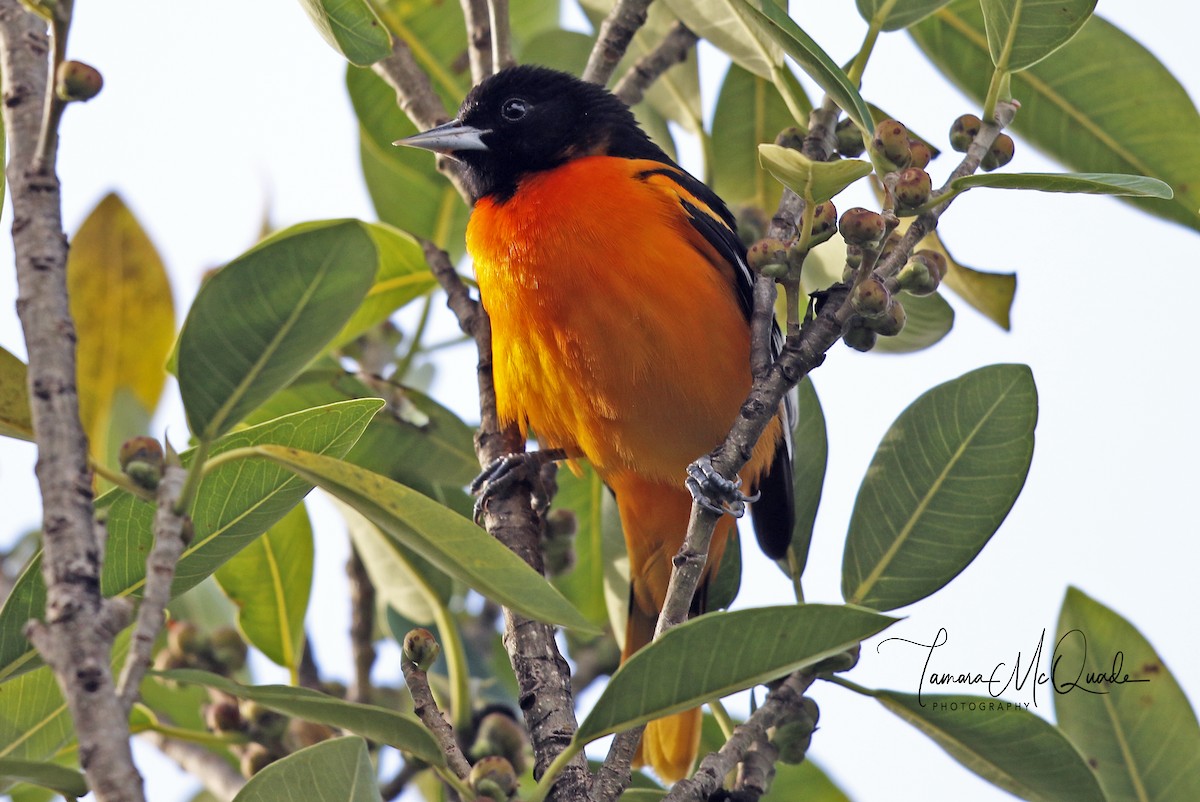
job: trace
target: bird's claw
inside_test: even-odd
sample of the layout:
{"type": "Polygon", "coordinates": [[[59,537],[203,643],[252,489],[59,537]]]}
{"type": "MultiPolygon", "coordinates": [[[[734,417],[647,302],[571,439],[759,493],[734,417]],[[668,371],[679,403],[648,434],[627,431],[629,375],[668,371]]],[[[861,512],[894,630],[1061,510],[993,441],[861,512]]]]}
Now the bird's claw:
{"type": "Polygon", "coordinates": [[[495,459],[469,484],[469,492],[476,497],[473,514],[474,523],[480,524],[489,501],[519,481],[529,481],[533,507],[540,515],[550,504],[540,473],[544,465],[565,457],[560,450],[551,450],[509,453],[495,459]]]}
{"type": "Polygon", "coordinates": [[[705,456],[688,465],[688,477],[685,483],[694,500],[698,502],[704,509],[719,515],[728,513],[739,519],[745,514],[747,503],[752,503],[759,498],[759,494],[748,496],[741,492],[741,478],[728,479],[717,471],[709,457],[705,456]]]}

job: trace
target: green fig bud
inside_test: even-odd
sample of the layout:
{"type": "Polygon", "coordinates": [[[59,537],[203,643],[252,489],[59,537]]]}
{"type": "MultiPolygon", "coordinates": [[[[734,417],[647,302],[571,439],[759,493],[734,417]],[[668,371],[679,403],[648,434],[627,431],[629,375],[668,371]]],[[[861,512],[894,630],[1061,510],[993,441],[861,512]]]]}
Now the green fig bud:
{"type": "Polygon", "coordinates": [[[225,626],[214,630],[210,636],[209,643],[213,658],[223,674],[231,674],[241,669],[246,664],[247,650],[247,645],[237,630],[232,627],[225,626]]]}
{"type": "Polygon", "coordinates": [[[527,762],[526,752],[528,745],[525,728],[510,715],[503,712],[492,712],[483,717],[478,724],[475,740],[469,751],[470,756],[475,760],[491,756],[497,756],[507,759],[516,772],[523,772],[527,762]]]}
{"type": "MultiPolygon", "coordinates": [[[[856,666],[859,660],[861,649],[861,645],[857,645],[819,662],[810,669],[813,674],[837,673],[847,671],[856,666]]],[[[814,725],[819,717],[819,711],[816,711],[816,703],[812,702],[812,714],[814,725]]]]}
{"type": "Polygon", "coordinates": [[[909,143],[910,147],[910,167],[914,167],[925,169],[932,160],[934,155],[931,147],[921,140],[914,139],[910,139],[909,143]]]}
{"type": "Polygon", "coordinates": [[[901,289],[914,295],[920,296],[929,295],[936,291],[939,285],[937,280],[930,272],[924,261],[917,259],[911,259],[896,275],[896,279],[901,289]]]}
{"type": "Polygon", "coordinates": [[[918,167],[910,167],[904,169],[898,174],[895,186],[894,195],[898,204],[902,207],[913,208],[920,206],[930,199],[932,192],[931,178],[925,170],[918,167]]]}
{"type": "Polygon", "coordinates": [[[103,79],[99,71],[93,67],[84,63],[76,61],[63,61],[57,69],[55,90],[58,97],[64,101],[87,101],[98,95],[103,86],[103,79]]]}
{"type": "Polygon", "coordinates": [[[981,161],[981,167],[986,171],[991,171],[1007,165],[1014,156],[1015,144],[1011,137],[1001,132],[996,139],[987,153],[981,161]]]}
{"type": "Polygon", "coordinates": [[[734,208],[734,212],[739,237],[745,247],[749,248],[752,244],[766,235],[770,224],[770,220],[766,213],[759,207],[751,205],[747,205],[734,208]]]}
{"type": "Polygon", "coordinates": [[[843,340],[847,346],[861,352],[868,352],[875,346],[877,339],[876,332],[865,327],[863,318],[856,315],[851,318],[847,327],[843,334],[843,340]]]}
{"type": "Polygon", "coordinates": [[[481,759],[472,766],[467,780],[470,787],[481,797],[485,796],[497,802],[505,802],[517,791],[518,781],[514,768],[504,757],[490,756],[481,759]]]}
{"type": "Polygon", "coordinates": [[[950,130],[950,146],[956,151],[965,153],[974,139],[978,134],[982,125],[980,118],[972,114],[964,114],[955,120],[950,130]]]}
{"type": "Polygon", "coordinates": [[[859,207],[855,207],[842,214],[839,226],[843,239],[849,244],[868,246],[876,244],[881,238],[885,230],[885,222],[883,216],[878,213],[859,207]]]}
{"type": "Polygon", "coordinates": [[[882,316],[864,319],[865,325],[881,336],[896,336],[901,332],[906,322],[906,312],[902,304],[898,301],[894,301],[888,308],[882,316]]]}
{"type": "Polygon", "coordinates": [[[842,157],[853,158],[860,156],[865,150],[862,133],[855,122],[847,118],[838,123],[835,130],[837,141],[837,151],[842,157]]]}
{"type": "Polygon", "coordinates": [[[779,239],[771,238],[765,238],[756,242],[747,251],[747,263],[751,270],[771,276],[769,270],[772,266],[783,265],[786,272],[788,245],[779,239]]]}
{"type": "Polygon", "coordinates": [[[779,752],[779,760],[785,764],[798,765],[804,761],[807,751],[810,746],[814,729],[811,722],[802,718],[798,718],[783,722],[777,726],[771,737],[771,742],[779,752]]]}
{"type": "Polygon", "coordinates": [[[946,257],[939,251],[928,249],[923,249],[913,253],[911,258],[919,260],[925,264],[929,271],[930,275],[939,282],[945,278],[948,267],[946,257]]]}
{"type": "Polygon", "coordinates": [[[799,151],[802,150],[804,141],[806,134],[802,129],[794,126],[782,130],[775,138],[775,145],[799,151]]]}
{"type": "Polygon", "coordinates": [[[414,664],[420,671],[428,671],[435,661],[440,653],[440,647],[432,634],[426,628],[417,628],[410,631],[405,635],[402,646],[403,658],[414,664]]]}
{"type": "Polygon", "coordinates": [[[194,657],[203,654],[208,648],[207,638],[203,636],[195,625],[188,621],[172,620],[167,624],[167,647],[174,654],[181,657],[194,657]]]}
{"type": "Polygon", "coordinates": [[[817,205],[814,210],[814,218],[809,243],[810,248],[831,238],[837,229],[837,210],[832,202],[827,201],[817,205]]]}
{"type": "Polygon", "coordinates": [[[910,163],[911,157],[908,130],[903,124],[895,120],[887,119],[879,122],[876,126],[871,146],[873,155],[881,160],[890,171],[902,169],[910,163]]]}
{"type": "Polygon", "coordinates": [[[208,705],[205,711],[205,722],[209,730],[218,733],[228,733],[242,731],[243,723],[239,706],[236,702],[225,700],[208,705]]]}
{"type": "Polygon", "coordinates": [[[119,450],[118,462],[123,472],[140,486],[152,490],[156,488],[163,475],[165,460],[163,449],[159,441],[147,436],[137,436],[124,442],[119,450]]]}
{"type": "Polygon", "coordinates": [[[261,742],[277,742],[283,737],[289,722],[289,717],[275,711],[251,700],[242,699],[239,703],[240,713],[254,739],[261,742]]]}
{"type": "Polygon", "coordinates": [[[855,286],[850,296],[850,302],[856,312],[866,318],[878,317],[886,312],[891,303],[890,294],[882,282],[871,275],[855,286]]]}
{"type": "Polygon", "coordinates": [[[278,759],[278,756],[259,743],[249,743],[245,748],[240,759],[240,769],[244,777],[251,778],[264,768],[278,759]]]}

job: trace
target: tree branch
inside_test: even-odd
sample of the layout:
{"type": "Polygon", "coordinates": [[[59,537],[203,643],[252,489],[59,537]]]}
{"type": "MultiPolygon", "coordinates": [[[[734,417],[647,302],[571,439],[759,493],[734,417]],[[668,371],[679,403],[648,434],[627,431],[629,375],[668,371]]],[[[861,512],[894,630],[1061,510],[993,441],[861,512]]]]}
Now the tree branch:
{"type": "MultiPolygon", "coordinates": [[[[74,341],[76,331],[69,311],[66,284],[67,241],[62,228],[60,186],[54,171],[57,148],[57,115],[46,112],[51,90],[47,80],[55,64],[43,21],[14,0],[0,0],[0,57],[4,87],[3,120],[9,143],[8,179],[14,212],[12,227],[18,285],[17,309],[27,341],[30,404],[39,453],[36,470],[43,504],[43,574],[47,590],[46,621],[29,623],[26,634],[53,670],[71,712],[80,744],[80,761],[97,800],[142,800],[142,783],[131,756],[127,718],[115,690],[110,661],[113,638],[128,621],[129,604],[106,601],[99,592],[104,528],[93,524],[92,476],[88,466],[86,437],[79,419],[74,341]]],[[[65,3],[56,29],[64,33],[71,4],[65,3]]]]}
{"type": "Polygon", "coordinates": [[[763,704],[742,724],[735,729],[733,735],[720,750],[705,757],[693,777],[683,780],[676,784],[666,796],[663,802],[704,802],[722,786],[725,777],[756,745],[767,742],[767,731],[788,718],[797,714],[802,709],[803,695],[815,678],[811,675],[797,672],[792,674],[769,694],[763,704]]]}
{"type": "MultiPolygon", "coordinates": [[[[426,130],[450,120],[450,116],[427,75],[416,61],[407,43],[399,38],[394,38],[392,54],[373,65],[372,69],[396,91],[398,105],[420,130],[426,130]]],[[[464,199],[471,203],[471,199],[462,182],[462,170],[459,163],[443,155],[439,155],[436,162],[438,170],[449,179],[464,199]]]]}
{"type": "Polygon", "coordinates": [[[141,681],[152,659],[153,646],[163,625],[165,609],[171,598],[171,587],[175,574],[175,568],[186,546],[186,516],[177,513],[175,509],[187,477],[187,471],[176,465],[167,465],[156,492],[156,513],[154,521],[154,545],[147,559],[146,583],[134,630],[131,637],[130,650],[124,662],[118,686],[121,702],[127,714],[139,696],[141,681]]]}
{"type": "MultiPolygon", "coordinates": [[[[539,778],[570,742],[577,728],[568,665],[558,649],[554,627],[514,614],[506,608],[504,612],[505,629],[503,640],[520,688],[519,702],[528,726],[535,756],[534,776],[539,778]]],[[[524,442],[515,426],[503,426],[498,418],[493,378],[490,322],[481,304],[472,299],[445,252],[424,241],[423,247],[432,271],[448,295],[448,305],[455,312],[462,330],[476,340],[479,356],[477,367],[482,420],[476,438],[476,452],[483,467],[503,456],[524,451],[524,442]]],[[[490,497],[481,517],[486,530],[540,573],[544,570],[539,545],[543,523],[532,502],[532,478],[512,482],[505,490],[490,497]]],[[[583,754],[579,754],[561,773],[549,797],[556,800],[578,800],[586,797],[592,780],[583,754]]]]}
{"type": "Polygon", "coordinates": [[[617,65],[624,56],[634,35],[646,23],[648,6],[652,0],[618,0],[600,27],[598,37],[581,78],[585,81],[602,85],[606,85],[617,65]]]}
{"type": "Polygon", "coordinates": [[[488,9],[490,24],[492,32],[492,62],[496,71],[515,65],[512,53],[509,0],[488,0],[488,9]]]}
{"type": "Polygon", "coordinates": [[[473,84],[477,84],[493,72],[492,47],[492,28],[489,18],[489,0],[460,0],[465,22],[468,45],[467,52],[473,84]]]}
{"type": "Polygon", "coordinates": [[[676,22],[656,48],[638,60],[615,85],[613,93],[628,105],[633,106],[642,100],[647,89],[664,73],[673,66],[686,60],[689,53],[700,38],[681,22],[676,22]]]}
{"type": "Polygon", "coordinates": [[[401,661],[403,674],[413,700],[415,713],[435,737],[447,759],[448,768],[460,779],[465,780],[470,772],[470,767],[458,744],[454,733],[436,703],[429,686],[426,672],[411,660],[405,659],[401,661]]]}

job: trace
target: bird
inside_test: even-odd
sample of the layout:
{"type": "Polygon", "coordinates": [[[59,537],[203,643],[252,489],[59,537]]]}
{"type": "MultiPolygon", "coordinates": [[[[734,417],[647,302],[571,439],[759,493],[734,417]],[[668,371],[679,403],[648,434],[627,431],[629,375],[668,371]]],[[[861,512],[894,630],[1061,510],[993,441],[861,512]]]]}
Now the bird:
{"type": "MultiPolygon", "coordinates": [[[[751,387],[750,324],[753,279],[732,213],[711,189],[682,168],[645,134],[627,105],[605,88],[545,67],[524,65],[505,68],[480,82],[464,99],[456,119],[395,143],[445,154],[460,162],[462,180],[474,203],[465,235],[483,305],[491,321],[495,396],[500,421],[535,436],[541,449],[559,449],[571,460],[586,459],[615,496],[630,561],[631,591],[622,662],[652,640],[672,569],[688,525],[693,496],[685,486],[689,465],[721,444],[751,387]]],[[[782,403],[739,475],[746,488],[759,545],[771,559],[786,555],[794,520],[788,411],[782,403]]],[[[649,764],[663,781],[675,782],[689,774],[698,752],[701,718],[696,708],[648,723],[639,746],[635,764],[649,764]]],[[[693,613],[704,612],[706,592],[736,526],[727,513],[717,523],[693,613]]]]}

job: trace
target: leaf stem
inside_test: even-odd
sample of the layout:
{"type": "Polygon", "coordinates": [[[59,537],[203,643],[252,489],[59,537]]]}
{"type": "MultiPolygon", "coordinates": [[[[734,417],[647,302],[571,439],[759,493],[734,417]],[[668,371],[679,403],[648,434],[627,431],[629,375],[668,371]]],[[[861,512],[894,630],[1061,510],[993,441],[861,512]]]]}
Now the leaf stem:
{"type": "Polygon", "coordinates": [[[733,735],[736,725],[721,701],[717,698],[708,703],[709,708],[720,727],[727,742],[733,735]]]}
{"type": "Polygon", "coordinates": [[[450,709],[453,726],[456,732],[465,733],[469,731],[471,726],[471,712],[469,685],[469,671],[466,658],[466,653],[458,626],[448,607],[431,593],[429,599],[436,602],[433,606],[434,617],[441,637],[443,652],[447,661],[450,690],[450,709]]]}
{"type": "Polygon", "coordinates": [[[432,293],[426,293],[421,316],[412,337],[412,341],[407,351],[396,367],[395,375],[401,382],[407,374],[416,356],[422,349],[424,336],[426,332],[431,313],[433,297],[432,293]]]}
{"type": "Polygon", "coordinates": [[[572,740],[567,746],[549,765],[532,793],[525,798],[525,802],[543,802],[549,794],[558,775],[584,747],[572,740]]]}
{"type": "Polygon", "coordinates": [[[869,689],[843,677],[839,674],[831,674],[827,675],[822,675],[821,679],[843,687],[858,694],[874,698],[879,696],[879,692],[875,690],[869,689]]]}
{"type": "MultiPolygon", "coordinates": [[[[210,441],[201,439],[194,453],[188,471],[188,475],[175,507],[176,514],[182,515],[188,513],[198,491],[199,486],[204,476],[210,471],[212,466],[208,462],[208,452],[211,445],[210,441]]],[[[221,455],[217,458],[220,462],[229,461],[226,455],[242,451],[249,451],[249,449],[234,449],[221,455]]]]}
{"type": "Polygon", "coordinates": [[[155,499],[155,493],[135,483],[124,473],[111,470],[97,461],[93,458],[89,458],[89,466],[93,472],[108,482],[145,501],[153,503],[155,499]]]}
{"type": "Polygon", "coordinates": [[[983,112],[983,119],[987,121],[995,121],[997,103],[1001,100],[1001,94],[1010,94],[1010,72],[997,66],[993,73],[984,103],[983,112]]]}

